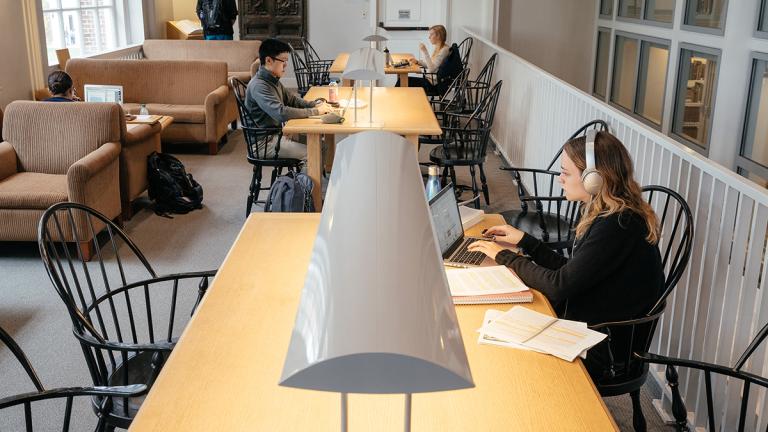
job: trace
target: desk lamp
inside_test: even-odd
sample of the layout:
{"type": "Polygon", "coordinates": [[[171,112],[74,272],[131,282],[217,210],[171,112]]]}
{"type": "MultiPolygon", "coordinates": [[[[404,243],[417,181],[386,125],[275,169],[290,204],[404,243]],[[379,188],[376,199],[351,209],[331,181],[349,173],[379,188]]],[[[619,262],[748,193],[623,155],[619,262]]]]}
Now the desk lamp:
{"type": "Polygon", "coordinates": [[[373,123],[372,117],[373,109],[372,100],[374,81],[385,78],[384,72],[385,56],[383,52],[370,48],[361,48],[350,53],[346,67],[342,75],[343,79],[355,80],[355,84],[353,88],[353,95],[355,112],[354,115],[354,123],[357,124],[357,111],[358,107],[357,100],[357,81],[362,80],[369,80],[370,84],[369,103],[369,121],[367,126],[371,127],[378,126],[373,123]]]}
{"type": "Polygon", "coordinates": [[[379,49],[379,42],[384,42],[389,40],[389,36],[388,32],[384,29],[380,27],[376,27],[371,35],[365,37],[362,41],[370,42],[371,47],[374,48],[379,49]]]}
{"type": "Polygon", "coordinates": [[[435,235],[413,144],[390,132],[368,131],[352,135],[338,143],[329,185],[280,381],[281,386],[341,393],[341,431],[347,431],[347,393],[385,394],[405,393],[405,430],[410,432],[411,394],[469,388],[474,387],[435,235]],[[401,167],[393,188],[392,166],[401,167]]]}

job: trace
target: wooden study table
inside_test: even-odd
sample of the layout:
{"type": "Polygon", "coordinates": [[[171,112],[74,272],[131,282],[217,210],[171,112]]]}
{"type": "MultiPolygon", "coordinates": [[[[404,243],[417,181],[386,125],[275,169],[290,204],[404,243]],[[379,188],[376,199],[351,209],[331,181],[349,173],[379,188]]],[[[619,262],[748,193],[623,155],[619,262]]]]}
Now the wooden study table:
{"type": "MultiPolygon", "coordinates": [[[[245,224],[202,302],[163,369],[130,428],[131,432],[216,431],[338,431],[340,427],[340,394],[282,387],[278,385],[316,232],[321,214],[293,213],[253,213],[245,224]]],[[[618,429],[580,361],[570,363],[545,354],[478,344],[476,333],[488,308],[507,310],[511,305],[456,306],[459,324],[476,388],[448,392],[413,394],[412,428],[416,431],[613,431],[618,429]]],[[[350,394],[349,399],[349,431],[394,431],[403,429],[404,395],[368,395],[350,394]]],[[[504,222],[499,215],[491,215],[467,232],[476,236],[482,228],[504,222]]],[[[526,306],[551,315],[553,310],[537,291],[534,302],[526,306]]]]}
{"type": "MultiPolygon", "coordinates": [[[[422,68],[418,64],[414,65],[410,64],[407,66],[398,68],[392,67],[385,67],[385,74],[394,74],[398,75],[401,87],[408,87],[408,73],[422,73],[422,68]]],[[[342,74],[346,67],[349,57],[349,53],[344,52],[339,54],[334,60],[328,71],[333,74],[342,74]]],[[[410,54],[401,53],[397,54],[391,54],[394,63],[413,58],[415,57],[410,54]]],[[[342,79],[342,86],[351,86],[352,82],[351,80],[342,79]]]]}
{"type": "MultiPolygon", "coordinates": [[[[422,88],[373,87],[373,125],[368,125],[370,105],[357,110],[357,124],[354,123],[355,109],[347,109],[344,115],[346,120],[340,124],[323,124],[320,119],[299,119],[289,120],[283,127],[283,134],[307,134],[307,173],[314,183],[313,198],[316,210],[322,208],[321,195],[322,157],[321,136],[325,134],[329,152],[328,156],[332,161],[334,149],[334,134],[348,134],[369,130],[384,130],[405,136],[414,146],[414,150],[418,151],[418,135],[441,135],[442,131],[425,93],[422,88]]],[[[304,99],[328,98],[328,87],[311,87],[304,99]]],[[[352,99],[353,89],[342,86],[339,90],[339,99],[352,99]]],[[[357,98],[369,103],[369,88],[358,88],[357,98]]]]}

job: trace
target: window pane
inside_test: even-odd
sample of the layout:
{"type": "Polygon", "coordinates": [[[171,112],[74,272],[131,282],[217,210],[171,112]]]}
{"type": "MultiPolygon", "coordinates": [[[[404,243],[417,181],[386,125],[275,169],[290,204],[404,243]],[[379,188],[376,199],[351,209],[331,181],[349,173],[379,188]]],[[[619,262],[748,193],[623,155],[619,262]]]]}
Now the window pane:
{"type": "Polygon", "coordinates": [[[714,56],[683,49],[681,59],[678,88],[676,100],[675,115],[673,131],[706,149],[711,119],[712,105],[717,68],[717,58],[714,56]]]}
{"type": "Polygon", "coordinates": [[[646,7],[646,19],[660,22],[669,23],[673,23],[673,17],[675,4],[675,0],[647,0],[646,7]]]}
{"type": "Polygon", "coordinates": [[[686,0],[685,17],[685,24],[695,26],[722,29],[725,11],[724,8],[726,0],[686,0]]]}
{"type": "Polygon", "coordinates": [[[768,180],[765,178],[747,170],[740,167],[736,170],[739,174],[760,185],[763,187],[768,188],[768,180]]]}
{"type": "Polygon", "coordinates": [[[612,16],[613,12],[613,6],[614,0],[601,0],[600,5],[600,13],[601,15],[605,15],[612,16]]]}
{"type": "Polygon", "coordinates": [[[59,4],[58,0],[42,0],[42,5],[43,11],[51,9],[55,9],[59,8],[59,4]]]}
{"type": "Polygon", "coordinates": [[[92,7],[96,5],[96,1],[94,0],[80,0],[80,6],[83,7],[92,7]]]}
{"type": "Polygon", "coordinates": [[[62,27],[60,17],[60,13],[52,12],[52,13],[43,13],[48,62],[49,65],[58,63],[55,50],[64,47],[62,27]]]}
{"type": "Polygon", "coordinates": [[[763,0],[761,6],[760,17],[759,19],[758,30],[763,31],[768,31],[768,0],[763,0]]]}
{"type": "Polygon", "coordinates": [[[753,66],[753,74],[749,100],[747,124],[745,139],[741,155],[759,164],[768,167],[768,62],[761,60],[755,60],[753,66]]]}
{"type": "Polygon", "coordinates": [[[115,30],[114,14],[112,8],[98,9],[99,28],[100,42],[101,42],[100,51],[106,51],[115,49],[117,45],[115,30]]]}
{"type": "Polygon", "coordinates": [[[663,108],[669,51],[667,47],[659,44],[643,41],[641,49],[640,71],[638,91],[638,98],[636,112],[640,115],[658,125],[661,125],[663,108]]]}
{"type": "Polygon", "coordinates": [[[84,56],[94,54],[100,51],[99,35],[98,33],[96,13],[94,10],[82,10],[81,15],[82,37],[83,43],[82,47],[84,56]]]}
{"type": "Polygon", "coordinates": [[[619,5],[618,16],[632,18],[641,18],[641,8],[642,0],[619,0],[619,5]]]}
{"type": "Polygon", "coordinates": [[[604,31],[599,31],[598,34],[596,63],[595,70],[594,93],[602,97],[605,97],[607,84],[609,61],[610,47],[610,32],[604,31]]]}
{"type": "Polygon", "coordinates": [[[636,83],[638,51],[638,41],[636,40],[621,36],[617,36],[614,58],[613,79],[610,100],[632,111],[634,104],[634,96],[636,83]]]}
{"type": "Polygon", "coordinates": [[[78,8],[80,5],[80,1],[78,0],[61,0],[61,4],[62,8],[78,8]]]}

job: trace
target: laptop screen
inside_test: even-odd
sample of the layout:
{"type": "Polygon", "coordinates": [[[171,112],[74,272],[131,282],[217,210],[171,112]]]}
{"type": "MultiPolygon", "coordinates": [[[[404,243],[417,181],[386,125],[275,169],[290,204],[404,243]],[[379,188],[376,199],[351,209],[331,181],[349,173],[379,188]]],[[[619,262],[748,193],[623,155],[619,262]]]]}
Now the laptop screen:
{"type": "Polygon", "coordinates": [[[452,184],[449,184],[438,193],[429,203],[433,222],[437,236],[438,243],[442,254],[445,255],[455,244],[463,239],[464,234],[457,202],[452,184]]]}
{"type": "Polygon", "coordinates": [[[123,87],[119,85],[94,85],[86,84],[84,87],[84,96],[86,102],[114,102],[122,105],[123,101],[123,87]]]}

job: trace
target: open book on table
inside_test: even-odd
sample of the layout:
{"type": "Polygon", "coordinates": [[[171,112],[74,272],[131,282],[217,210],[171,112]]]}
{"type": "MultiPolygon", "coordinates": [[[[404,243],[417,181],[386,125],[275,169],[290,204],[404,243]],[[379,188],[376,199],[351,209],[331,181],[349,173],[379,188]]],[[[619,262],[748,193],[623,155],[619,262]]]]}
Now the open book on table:
{"type": "Polygon", "coordinates": [[[586,323],[561,319],[542,314],[520,306],[515,306],[508,311],[500,314],[494,318],[486,316],[483,326],[478,330],[481,334],[481,341],[497,342],[493,344],[522,348],[549,354],[568,361],[572,361],[587,350],[602,341],[607,335],[587,328],[586,323]]]}
{"type": "Polygon", "coordinates": [[[463,269],[447,269],[446,273],[451,293],[455,304],[529,303],[533,301],[533,294],[527,286],[510,270],[504,266],[483,266],[463,269]]]}

